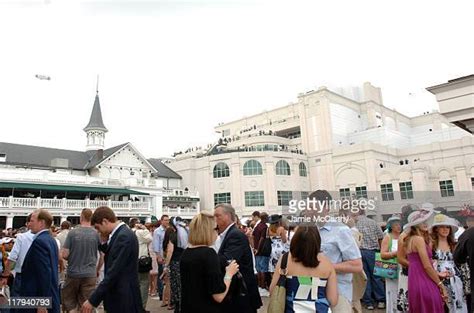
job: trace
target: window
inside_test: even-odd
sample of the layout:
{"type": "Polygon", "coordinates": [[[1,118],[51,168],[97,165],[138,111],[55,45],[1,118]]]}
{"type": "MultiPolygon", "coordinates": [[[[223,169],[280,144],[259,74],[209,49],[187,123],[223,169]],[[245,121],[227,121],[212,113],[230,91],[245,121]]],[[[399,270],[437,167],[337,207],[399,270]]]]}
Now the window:
{"type": "Polygon", "coordinates": [[[7,155],[3,153],[0,153],[0,162],[6,162],[6,159],[7,155]]]}
{"type": "Polygon", "coordinates": [[[305,200],[308,199],[309,193],[305,191],[301,191],[301,200],[305,200]]]}
{"type": "Polygon", "coordinates": [[[213,170],[213,177],[216,178],[228,177],[230,176],[230,172],[229,168],[226,163],[220,162],[216,164],[213,170]]]}
{"type": "Polygon", "coordinates": [[[279,206],[288,206],[290,201],[291,199],[292,201],[292,191],[277,191],[278,205],[279,206]]]}
{"type": "Polygon", "coordinates": [[[307,177],[307,171],[306,166],[302,161],[299,165],[299,175],[303,177],[307,177]]]}
{"type": "Polygon", "coordinates": [[[394,200],[394,197],[393,188],[392,184],[383,184],[381,185],[382,201],[390,201],[394,200]]]}
{"type": "Polygon", "coordinates": [[[341,199],[347,199],[351,197],[350,190],[350,188],[343,188],[339,189],[339,194],[341,199]]]}
{"type": "Polygon", "coordinates": [[[356,187],[356,197],[359,198],[367,198],[365,199],[369,198],[367,196],[367,187],[365,186],[359,186],[361,187],[356,187]]]}
{"type": "Polygon", "coordinates": [[[261,165],[260,162],[259,162],[255,160],[250,160],[246,162],[245,163],[243,167],[243,174],[244,176],[251,175],[261,175],[263,174],[263,170],[261,165]]]}
{"type": "Polygon", "coordinates": [[[231,193],[227,192],[228,193],[220,193],[214,194],[214,206],[218,205],[219,204],[225,203],[230,204],[231,202],[231,193]]]}
{"type": "Polygon", "coordinates": [[[439,182],[441,194],[441,197],[450,197],[454,196],[454,190],[452,180],[444,180],[446,181],[441,181],[439,182]]]}
{"type": "Polygon", "coordinates": [[[290,176],[291,174],[290,168],[289,164],[285,161],[283,160],[281,160],[277,162],[276,167],[276,175],[285,175],[290,176]]]}
{"type": "MultiPolygon", "coordinates": [[[[471,177],[471,184],[474,190],[474,177],[471,177]]],[[[1,156],[0,154],[0,158],[1,160],[1,156]]]]}
{"type": "Polygon", "coordinates": [[[413,199],[413,193],[412,182],[401,182],[399,183],[401,199],[413,199]]]}
{"type": "Polygon", "coordinates": [[[246,207],[264,206],[264,192],[262,191],[251,191],[249,192],[245,192],[245,203],[246,207]]]}

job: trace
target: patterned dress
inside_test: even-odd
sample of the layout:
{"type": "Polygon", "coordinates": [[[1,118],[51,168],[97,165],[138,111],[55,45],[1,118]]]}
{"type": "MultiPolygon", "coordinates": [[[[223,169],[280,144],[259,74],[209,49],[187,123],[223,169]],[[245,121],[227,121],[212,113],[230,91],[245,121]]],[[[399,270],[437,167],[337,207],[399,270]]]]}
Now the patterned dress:
{"type": "Polygon", "coordinates": [[[461,273],[455,265],[453,258],[453,254],[449,251],[442,251],[438,249],[434,252],[433,258],[436,262],[436,271],[441,272],[447,271],[450,273],[451,277],[443,280],[443,283],[447,290],[448,296],[448,307],[450,313],[467,313],[467,306],[466,301],[464,297],[463,285],[461,277],[461,273]]]}
{"type": "Polygon", "coordinates": [[[271,246],[272,248],[270,256],[269,263],[268,272],[273,273],[275,272],[276,264],[277,266],[278,261],[283,254],[289,251],[288,240],[287,243],[283,243],[283,242],[280,236],[272,236],[271,238],[272,244],[271,246]]]}
{"type": "Polygon", "coordinates": [[[326,289],[327,279],[317,278],[319,277],[295,276],[287,276],[286,283],[286,298],[285,313],[308,313],[312,312],[323,313],[328,313],[330,305],[326,297],[326,289]]]}

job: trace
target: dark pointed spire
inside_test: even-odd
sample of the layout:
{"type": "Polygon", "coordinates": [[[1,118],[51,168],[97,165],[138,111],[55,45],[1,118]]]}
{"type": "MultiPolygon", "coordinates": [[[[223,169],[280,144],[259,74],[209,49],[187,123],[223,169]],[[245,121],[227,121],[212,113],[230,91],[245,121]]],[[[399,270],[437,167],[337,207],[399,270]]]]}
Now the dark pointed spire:
{"type": "Polygon", "coordinates": [[[100,130],[106,132],[108,131],[103,122],[101,111],[99,98],[98,93],[98,89],[97,92],[94,103],[92,111],[88,125],[82,130],[86,131],[90,130],[100,130]]]}

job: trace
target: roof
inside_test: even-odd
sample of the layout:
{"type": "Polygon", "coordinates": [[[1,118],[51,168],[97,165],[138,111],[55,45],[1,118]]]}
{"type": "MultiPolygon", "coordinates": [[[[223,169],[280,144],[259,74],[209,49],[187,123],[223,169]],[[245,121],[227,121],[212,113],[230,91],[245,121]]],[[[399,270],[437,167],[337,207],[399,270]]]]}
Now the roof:
{"type": "Polygon", "coordinates": [[[101,158],[100,155],[99,150],[94,150],[85,152],[81,151],[68,150],[26,145],[7,143],[0,142],[0,154],[6,154],[6,161],[1,163],[15,165],[44,167],[49,168],[71,168],[73,169],[84,170],[92,168],[128,144],[126,143],[104,150],[101,158]]]}
{"type": "Polygon", "coordinates": [[[108,131],[103,122],[101,111],[99,97],[97,93],[96,95],[93,107],[88,125],[84,128],[84,131],[93,130],[101,130],[105,132],[107,132],[108,131]]]}
{"type": "Polygon", "coordinates": [[[102,158],[99,158],[99,151],[97,150],[87,151],[90,156],[89,160],[88,161],[86,165],[85,163],[84,169],[89,169],[94,167],[109,157],[113,154],[129,144],[130,143],[126,143],[107,149],[103,150],[103,153],[102,158]]]}
{"type": "Polygon", "coordinates": [[[167,166],[159,159],[157,159],[151,158],[153,159],[148,159],[148,161],[157,171],[157,172],[156,176],[166,178],[171,178],[182,179],[182,177],[167,166]]]}
{"type": "Polygon", "coordinates": [[[0,154],[6,154],[6,160],[3,164],[45,167],[50,168],[61,168],[84,169],[84,167],[90,158],[88,153],[79,151],[49,148],[36,146],[6,143],[0,142],[0,154]],[[56,166],[51,163],[56,159],[63,159],[68,160],[66,166],[56,166]]]}
{"type": "Polygon", "coordinates": [[[0,188],[5,189],[43,190],[61,191],[72,192],[87,192],[97,194],[123,194],[127,195],[131,194],[138,195],[150,195],[147,193],[124,188],[116,188],[96,186],[89,186],[85,185],[81,186],[75,185],[65,185],[43,184],[24,183],[10,182],[0,182],[0,188]]]}

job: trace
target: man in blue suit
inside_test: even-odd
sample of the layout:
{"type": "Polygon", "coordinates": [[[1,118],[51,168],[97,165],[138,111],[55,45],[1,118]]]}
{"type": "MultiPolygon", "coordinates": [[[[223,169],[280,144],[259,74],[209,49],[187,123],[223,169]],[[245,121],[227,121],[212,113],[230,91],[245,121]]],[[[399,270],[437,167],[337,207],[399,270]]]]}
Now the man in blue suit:
{"type": "Polygon", "coordinates": [[[31,216],[30,225],[31,232],[35,235],[32,243],[25,257],[22,267],[22,279],[20,289],[20,297],[46,297],[51,298],[51,308],[47,310],[42,308],[36,309],[22,310],[22,312],[41,312],[60,313],[60,303],[58,279],[58,258],[59,248],[49,231],[53,221],[51,214],[45,209],[34,210],[31,216]]]}
{"type": "Polygon", "coordinates": [[[104,278],[97,288],[87,301],[85,301],[82,307],[82,313],[89,313],[103,301],[105,311],[113,313],[141,313],[145,311],[142,306],[138,276],[138,240],[134,233],[122,222],[117,219],[113,211],[109,208],[104,206],[96,209],[91,218],[91,224],[98,230],[101,235],[102,244],[100,248],[105,254],[105,263],[104,278]]]}

